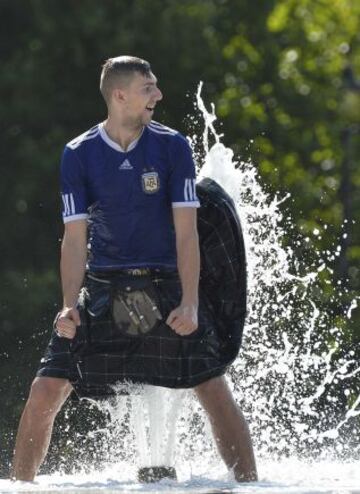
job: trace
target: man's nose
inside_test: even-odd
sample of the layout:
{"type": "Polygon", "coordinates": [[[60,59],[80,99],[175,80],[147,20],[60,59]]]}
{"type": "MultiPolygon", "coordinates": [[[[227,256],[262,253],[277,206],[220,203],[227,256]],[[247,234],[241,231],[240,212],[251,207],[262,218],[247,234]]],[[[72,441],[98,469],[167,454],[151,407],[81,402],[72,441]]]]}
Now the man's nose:
{"type": "Polygon", "coordinates": [[[157,101],[158,101],[162,100],[163,96],[163,95],[160,89],[158,87],[157,90],[157,94],[156,98],[157,96],[157,101]]]}

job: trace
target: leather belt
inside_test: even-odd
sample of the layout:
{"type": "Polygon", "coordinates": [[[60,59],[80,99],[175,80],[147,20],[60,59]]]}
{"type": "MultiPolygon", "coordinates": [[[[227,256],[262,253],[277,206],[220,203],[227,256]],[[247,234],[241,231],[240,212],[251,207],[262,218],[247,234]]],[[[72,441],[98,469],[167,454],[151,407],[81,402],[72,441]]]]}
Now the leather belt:
{"type": "Polygon", "coordinates": [[[118,277],[126,277],[159,276],[172,277],[177,275],[177,270],[169,270],[158,268],[134,268],[132,269],[122,269],[110,271],[91,271],[86,273],[87,277],[93,280],[98,281],[109,283],[111,279],[118,277]]]}

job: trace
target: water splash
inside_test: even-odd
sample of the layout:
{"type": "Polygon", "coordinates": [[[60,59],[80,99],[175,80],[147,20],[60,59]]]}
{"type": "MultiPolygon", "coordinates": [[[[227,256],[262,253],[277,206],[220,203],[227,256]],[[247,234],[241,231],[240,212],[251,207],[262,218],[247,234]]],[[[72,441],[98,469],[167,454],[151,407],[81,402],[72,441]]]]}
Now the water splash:
{"type": "MultiPolygon", "coordinates": [[[[201,84],[197,93],[197,106],[201,110],[205,123],[203,145],[206,152],[205,161],[199,172],[199,177],[209,176],[221,184],[233,198],[243,225],[247,249],[249,285],[249,308],[243,349],[229,373],[232,386],[251,422],[258,449],[264,454],[296,454],[323,451],[324,438],[338,439],[332,444],[337,452],[344,452],[347,438],[339,442],[339,431],[347,424],[359,443],[359,433],[353,420],[358,413],[359,397],[352,396],[352,405],[346,405],[351,391],[344,389],[347,383],[360,371],[352,350],[342,357],[338,355],[340,348],[346,344],[346,336],[341,325],[336,325],[328,313],[323,310],[323,284],[320,278],[327,269],[332,274],[328,261],[336,256],[337,250],[333,253],[313,252],[311,261],[299,253],[308,251],[309,238],[300,238],[295,233],[294,225],[290,215],[280,209],[280,205],[288,199],[289,194],[282,198],[272,197],[264,191],[255,168],[252,164],[236,160],[232,151],[221,143],[214,128],[216,118],[214,108],[208,113],[201,98],[201,84]],[[209,133],[216,143],[209,148],[209,133]],[[249,400],[249,391],[256,399],[249,400]],[[290,237],[292,244],[286,243],[290,237]]],[[[349,318],[357,303],[355,298],[342,316],[349,318]]]]}

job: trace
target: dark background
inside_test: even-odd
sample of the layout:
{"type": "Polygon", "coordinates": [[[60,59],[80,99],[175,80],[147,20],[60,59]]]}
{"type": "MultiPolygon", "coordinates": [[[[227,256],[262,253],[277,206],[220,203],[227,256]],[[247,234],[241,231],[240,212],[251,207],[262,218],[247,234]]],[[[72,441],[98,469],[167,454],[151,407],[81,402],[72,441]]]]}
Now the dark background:
{"type": "MultiPolygon", "coordinates": [[[[231,146],[240,159],[254,161],[268,191],[293,194],[288,206],[297,230],[304,236],[319,228],[320,235],[312,240],[314,249],[333,249],[340,244],[341,250],[334,261],[328,261],[334,271],[330,285],[323,283],[328,308],[341,323],[350,347],[357,349],[359,341],[359,312],[354,312],[352,322],[342,316],[359,289],[360,234],[357,221],[360,210],[359,128],[360,122],[360,5],[357,0],[325,1],[269,0],[265,2],[225,0],[174,1],[168,0],[0,0],[0,95],[1,234],[0,335],[0,473],[6,474],[16,426],[42,351],[48,339],[52,320],[61,300],[58,273],[59,250],[62,233],[58,180],[60,157],[64,144],[106,117],[105,107],[98,89],[101,66],[108,57],[131,53],[150,61],[164,96],[155,118],[187,134],[202,131],[201,120],[194,108],[195,94],[199,81],[204,81],[203,97],[207,105],[214,101],[219,119],[218,130],[224,133],[224,144],[231,146]],[[335,307],[333,302],[334,286],[339,290],[335,307]],[[189,118],[189,114],[198,118],[198,124],[189,118]]],[[[359,388],[354,376],[352,389],[359,388]]]]}

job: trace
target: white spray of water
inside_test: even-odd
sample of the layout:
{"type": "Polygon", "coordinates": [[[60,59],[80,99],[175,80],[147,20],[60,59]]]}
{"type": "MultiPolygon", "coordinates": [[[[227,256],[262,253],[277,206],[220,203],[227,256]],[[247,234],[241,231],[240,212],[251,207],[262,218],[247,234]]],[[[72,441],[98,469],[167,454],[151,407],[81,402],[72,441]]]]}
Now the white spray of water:
{"type": "Polygon", "coordinates": [[[164,466],[172,466],[174,462],[175,438],[176,429],[175,425],[181,410],[183,397],[185,392],[182,390],[175,391],[151,386],[140,386],[137,394],[132,395],[132,415],[133,431],[135,436],[139,457],[138,465],[141,467],[164,466]]]}
{"type": "MultiPolygon", "coordinates": [[[[230,371],[232,386],[250,419],[258,447],[264,452],[295,454],[302,448],[303,452],[319,451],[325,437],[335,436],[333,430],[337,432],[358,414],[359,397],[353,396],[353,403],[347,411],[339,396],[340,384],[351,378],[360,371],[351,351],[341,358],[335,358],[345,339],[342,329],[331,321],[330,316],[319,308],[322,296],[319,276],[327,267],[326,256],[317,252],[315,269],[295,254],[295,250],[304,252],[307,239],[295,239],[292,247],[283,245],[285,238],[293,233],[293,224],[290,217],[286,217],[279,207],[289,196],[279,199],[266,193],[262,187],[256,169],[252,164],[234,160],[233,152],[221,143],[214,128],[215,116],[214,108],[208,113],[201,98],[201,84],[197,93],[197,104],[202,113],[205,123],[203,146],[206,151],[205,162],[199,172],[199,178],[209,176],[218,182],[233,198],[243,226],[247,251],[248,275],[248,315],[243,350],[230,371]],[[209,149],[209,133],[215,138],[215,144],[209,149]],[[339,419],[343,409],[343,420],[339,419]]],[[[344,316],[351,317],[351,312],[358,304],[354,298],[344,316]]],[[[338,453],[344,449],[344,443],[336,443],[338,453]]]]}

